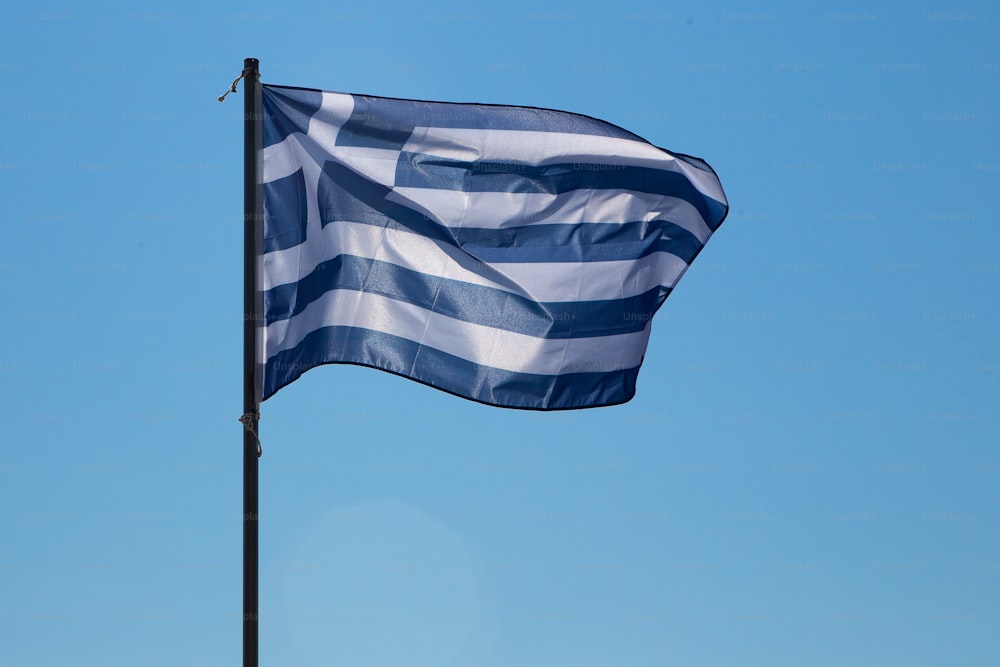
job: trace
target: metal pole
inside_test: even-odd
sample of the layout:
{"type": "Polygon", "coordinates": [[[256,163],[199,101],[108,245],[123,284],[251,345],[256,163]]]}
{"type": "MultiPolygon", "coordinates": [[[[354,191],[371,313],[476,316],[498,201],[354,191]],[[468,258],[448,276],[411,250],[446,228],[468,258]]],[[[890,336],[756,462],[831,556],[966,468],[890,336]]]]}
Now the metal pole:
{"type": "Polygon", "coordinates": [[[261,143],[261,88],[259,80],[259,61],[253,57],[244,60],[244,330],[244,394],[243,477],[243,667],[258,667],[258,470],[259,442],[257,434],[259,415],[259,398],[257,370],[257,331],[262,311],[257,286],[257,259],[261,244],[263,212],[259,170],[259,150],[261,143]]]}

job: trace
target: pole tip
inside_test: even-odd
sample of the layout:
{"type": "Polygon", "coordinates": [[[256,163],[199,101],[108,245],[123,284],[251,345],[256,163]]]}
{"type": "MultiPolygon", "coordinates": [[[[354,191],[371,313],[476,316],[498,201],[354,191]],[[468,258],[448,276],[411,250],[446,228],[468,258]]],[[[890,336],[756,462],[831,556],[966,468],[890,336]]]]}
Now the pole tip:
{"type": "Polygon", "coordinates": [[[259,65],[259,60],[255,58],[244,58],[244,69],[257,69],[259,65]]]}

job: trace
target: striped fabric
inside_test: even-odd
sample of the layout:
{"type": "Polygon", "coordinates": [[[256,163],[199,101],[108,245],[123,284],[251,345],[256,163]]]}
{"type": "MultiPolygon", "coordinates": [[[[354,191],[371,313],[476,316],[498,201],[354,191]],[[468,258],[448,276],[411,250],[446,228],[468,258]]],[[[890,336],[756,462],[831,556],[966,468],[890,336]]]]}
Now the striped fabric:
{"type": "Polygon", "coordinates": [[[545,410],[621,404],[633,397],[654,314],[725,217],[729,207],[717,176],[704,161],[663,150],[614,125],[577,114],[532,108],[410,101],[265,85],[263,89],[263,136],[264,244],[260,270],[265,314],[261,346],[262,400],[321,363],[352,363],[385,370],[473,400],[497,406],[545,410]]]}

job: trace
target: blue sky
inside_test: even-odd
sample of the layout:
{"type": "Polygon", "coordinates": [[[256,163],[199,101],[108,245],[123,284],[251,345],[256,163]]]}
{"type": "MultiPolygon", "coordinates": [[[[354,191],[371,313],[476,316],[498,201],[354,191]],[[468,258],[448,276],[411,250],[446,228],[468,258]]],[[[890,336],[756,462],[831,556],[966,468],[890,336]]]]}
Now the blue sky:
{"type": "Polygon", "coordinates": [[[574,2],[296,4],[97,3],[10,4],[0,11],[0,192],[4,203],[0,293],[6,319],[0,333],[0,667],[47,665],[234,665],[240,660],[242,98],[216,102],[249,55],[260,59],[264,82],[388,96],[540,106],[581,112],[619,124],[660,146],[703,157],[718,170],[732,213],[656,317],[636,399],[621,407],[549,415],[487,408],[372,369],[334,366],[311,371],[261,406],[261,665],[388,666],[998,665],[1000,577],[998,253],[1000,10],[988,2],[877,4],[574,2]]]}

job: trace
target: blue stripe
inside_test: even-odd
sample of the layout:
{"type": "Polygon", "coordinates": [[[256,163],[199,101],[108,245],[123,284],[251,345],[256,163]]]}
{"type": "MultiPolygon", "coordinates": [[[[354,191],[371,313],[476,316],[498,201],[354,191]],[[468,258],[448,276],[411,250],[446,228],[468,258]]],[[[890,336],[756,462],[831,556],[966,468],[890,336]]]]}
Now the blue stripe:
{"type": "Polygon", "coordinates": [[[321,264],[309,275],[298,282],[278,286],[264,292],[265,320],[267,324],[293,317],[331,290],[344,289],[382,295],[463,321],[543,338],[565,338],[615,335],[642,331],[671,291],[665,287],[654,288],[643,294],[617,300],[541,303],[499,289],[431,276],[385,262],[346,255],[342,255],[321,264]]]}
{"type": "MultiPolygon", "coordinates": [[[[602,261],[636,259],[655,252],[670,252],[689,264],[704,245],[690,232],[663,218],[640,222],[593,222],[566,224],[537,223],[501,229],[457,228],[448,227],[401,203],[389,199],[392,189],[367,179],[341,164],[326,162],[319,180],[317,196],[322,226],[338,222],[353,222],[412,232],[462,250],[475,267],[478,263],[602,261]]],[[[272,233],[265,220],[265,236],[272,233]]]]}
{"type": "Polygon", "coordinates": [[[263,369],[263,401],[311,368],[328,363],[346,363],[372,367],[402,376],[459,396],[487,404],[515,408],[550,410],[605,406],[626,402],[634,396],[638,367],[624,370],[602,371],[597,363],[592,368],[557,376],[517,373],[480,365],[406,339],[366,329],[347,327],[325,327],[312,332],[296,347],[279,353],[267,361],[263,369]]]}
{"type": "Polygon", "coordinates": [[[450,190],[466,192],[494,192],[559,194],[580,190],[616,190],[649,193],[681,198],[693,205],[713,231],[725,216],[727,206],[701,193],[684,174],[668,170],[626,165],[573,163],[542,165],[462,161],[418,153],[402,152],[397,162],[395,186],[450,190]]]}
{"type": "Polygon", "coordinates": [[[462,249],[485,262],[497,263],[514,262],[568,262],[634,260],[656,252],[669,252],[689,264],[703,247],[700,241],[691,233],[675,224],[661,220],[645,222],[607,223],[538,224],[498,229],[462,228],[454,230],[455,240],[462,249]]]}
{"type": "Polygon", "coordinates": [[[262,89],[262,108],[263,148],[283,141],[289,135],[296,132],[307,133],[310,119],[321,108],[322,96],[321,91],[302,89],[289,89],[264,85],[262,89]]]}
{"type": "Polygon", "coordinates": [[[306,240],[306,234],[308,207],[304,176],[301,168],[288,176],[263,184],[264,224],[264,245],[263,249],[265,253],[284,249],[298,245],[306,240]]]}
{"type": "Polygon", "coordinates": [[[601,120],[573,113],[528,107],[419,101],[354,95],[354,114],[337,134],[337,145],[401,150],[415,127],[512,130],[565,133],[628,139],[646,142],[631,132],[601,120]]]}

